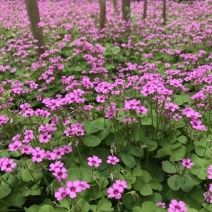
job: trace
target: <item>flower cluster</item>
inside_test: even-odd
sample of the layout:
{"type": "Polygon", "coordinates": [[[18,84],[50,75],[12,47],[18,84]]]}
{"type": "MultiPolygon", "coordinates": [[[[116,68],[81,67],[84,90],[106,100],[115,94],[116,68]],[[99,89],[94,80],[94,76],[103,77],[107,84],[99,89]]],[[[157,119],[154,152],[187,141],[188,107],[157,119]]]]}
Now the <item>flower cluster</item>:
{"type": "Polygon", "coordinates": [[[206,202],[210,203],[211,205],[212,201],[212,184],[209,184],[209,188],[208,191],[203,194],[204,197],[206,202]]]}
{"type": "Polygon", "coordinates": [[[68,196],[73,199],[74,198],[76,198],[77,194],[78,193],[82,191],[90,188],[90,185],[85,181],[76,180],[74,181],[68,181],[66,182],[66,186],[65,188],[63,187],[58,188],[58,190],[59,191],[55,192],[55,198],[59,201],[68,196]]]}
{"type": "MultiPolygon", "coordinates": [[[[30,171],[35,172],[40,166],[44,170],[49,170],[51,175],[48,179],[53,180],[54,188],[59,187],[54,196],[59,201],[66,197],[76,198],[78,193],[90,187],[87,182],[78,180],[68,181],[68,171],[72,163],[78,167],[82,166],[83,156],[96,149],[87,142],[93,138],[101,141],[97,148],[107,148],[112,139],[118,148],[112,152],[104,162],[98,157],[99,153],[87,158],[87,164],[92,167],[92,177],[96,180],[104,178],[103,185],[109,177],[113,181],[119,175],[123,176],[126,171],[139,167],[139,161],[143,162],[148,155],[159,160],[165,156],[180,162],[182,170],[182,175],[189,173],[198,177],[191,168],[197,160],[193,161],[189,158],[183,158],[182,154],[187,147],[188,142],[180,141],[181,134],[190,140],[190,155],[197,154],[195,143],[191,140],[200,139],[206,134],[210,137],[210,119],[212,84],[211,70],[212,70],[210,47],[212,43],[211,38],[211,0],[205,1],[194,1],[192,7],[186,3],[167,2],[169,18],[165,27],[161,23],[161,1],[148,1],[148,17],[145,21],[141,21],[141,7],[132,6],[133,24],[126,23],[117,16],[112,9],[107,9],[107,23],[104,30],[99,31],[95,16],[99,11],[98,1],[90,3],[83,2],[83,8],[69,0],[58,1],[42,0],[38,1],[42,21],[38,24],[45,36],[45,52],[37,57],[36,55],[37,43],[28,32],[29,22],[24,4],[21,0],[8,1],[2,0],[0,7],[1,34],[0,55],[0,140],[3,140],[1,150],[8,155],[8,148],[10,157],[18,157],[20,165],[17,170],[17,176],[21,178],[22,165],[31,160],[30,171]],[[126,148],[125,152],[132,160],[125,159],[122,164],[114,167],[120,160],[115,154],[122,156],[122,148],[126,148]],[[101,126],[95,125],[96,119],[102,119],[101,126]],[[102,167],[107,166],[105,170],[95,170],[103,163],[102,167]],[[73,158],[66,155],[73,151],[73,158]],[[69,144],[74,144],[73,149],[69,144]],[[77,159],[82,156],[82,160],[77,159]]],[[[116,180],[114,184],[108,188],[108,198],[120,199],[127,185],[124,180],[116,180]]],[[[13,158],[2,157],[0,161],[0,171],[9,173],[13,172],[17,165],[13,158]]],[[[182,212],[187,211],[185,203],[177,200],[172,200],[168,207],[168,212],[182,212]]],[[[212,203],[212,187],[210,183],[209,189],[204,195],[206,202],[212,203]]],[[[99,195],[106,195],[101,190],[102,182],[97,182],[94,187],[99,186],[99,195]]],[[[44,190],[44,176],[36,185],[44,190]]],[[[207,171],[209,180],[212,179],[212,164],[207,171]]],[[[158,202],[157,206],[165,208],[165,202],[158,202]]],[[[168,188],[165,179],[161,184],[168,188]]],[[[133,189],[137,183],[128,186],[133,189]]],[[[132,176],[134,171],[129,171],[132,176]]],[[[108,5],[113,7],[109,1],[108,5]]],[[[195,181],[194,186],[199,183],[195,181]]]]}
{"type": "MultiPolygon", "coordinates": [[[[95,156],[89,157],[88,158],[88,165],[90,166],[99,167],[102,162],[102,159],[101,159],[94,155],[95,156]]],[[[108,156],[107,161],[105,161],[109,164],[114,165],[118,163],[120,161],[118,157],[116,156],[110,156],[112,155],[108,156]]]]}
{"type": "MultiPolygon", "coordinates": [[[[172,200],[171,201],[169,205],[168,212],[184,212],[188,211],[188,210],[184,202],[182,201],[178,201],[174,199],[172,200]]],[[[158,202],[156,205],[162,208],[166,208],[166,204],[163,202],[158,202]]]]}
{"type": "Polygon", "coordinates": [[[51,163],[49,167],[49,171],[50,171],[54,172],[51,174],[56,177],[57,181],[60,182],[68,177],[67,170],[64,166],[64,163],[60,162],[62,161],[58,161],[54,163],[51,163]]]}
{"type": "Polygon", "coordinates": [[[121,199],[122,197],[122,193],[123,193],[125,188],[127,188],[127,184],[126,181],[122,180],[116,180],[114,184],[113,183],[112,187],[109,187],[107,191],[108,191],[108,198],[110,198],[121,199]]]}
{"type": "Polygon", "coordinates": [[[190,119],[190,123],[194,129],[204,131],[206,130],[206,127],[203,125],[201,120],[198,119],[202,117],[202,115],[201,114],[197,112],[192,108],[186,108],[182,110],[182,114],[186,116],[186,117],[190,119]]]}

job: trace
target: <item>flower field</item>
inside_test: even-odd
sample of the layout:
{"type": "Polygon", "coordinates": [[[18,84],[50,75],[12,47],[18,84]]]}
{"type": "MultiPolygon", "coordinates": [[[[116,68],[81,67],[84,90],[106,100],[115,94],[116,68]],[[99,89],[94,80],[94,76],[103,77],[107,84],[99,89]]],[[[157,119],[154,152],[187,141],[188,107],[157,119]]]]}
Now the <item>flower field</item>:
{"type": "Polygon", "coordinates": [[[24,0],[0,0],[0,153],[0,211],[53,212],[111,212],[212,212],[212,52],[212,0],[185,2],[167,1],[167,21],[162,20],[162,1],[148,0],[147,17],[143,19],[143,1],[131,3],[131,17],[129,22],[122,20],[121,0],[115,9],[112,1],[106,1],[106,22],[103,29],[99,30],[99,1],[77,0],[38,0],[40,16],[39,29],[43,32],[45,44],[44,51],[39,57],[37,43],[30,31],[30,25],[24,0]]]}

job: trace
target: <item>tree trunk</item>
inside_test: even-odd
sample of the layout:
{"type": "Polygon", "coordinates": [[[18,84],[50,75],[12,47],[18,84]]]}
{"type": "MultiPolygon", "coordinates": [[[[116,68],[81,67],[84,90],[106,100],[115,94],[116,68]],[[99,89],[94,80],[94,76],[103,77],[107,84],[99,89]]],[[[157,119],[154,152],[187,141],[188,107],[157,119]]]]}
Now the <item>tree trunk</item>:
{"type": "Polygon", "coordinates": [[[130,18],[130,0],[122,0],[122,20],[128,21],[130,18]]]}
{"type": "Polygon", "coordinates": [[[144,0],[143,8],[144,6],[143,11],[143,19],[145,19],[147,15],[147,0],[144,0]]]}
{"type": "Polygon", "coordinates": [[[166,0],[163,0],[163,6],[162,17],[164,22],[163,23],[165,26],[166,22],[166,0]]]}
{"type": "Polygon", "coordinates": [[[99,18],[100,24],[100,29],[101,31],[104,27],[106,22],[106,0],[99,0],[100,6],[100,20],[99,18]]]}
{"type": "Polygon", "coordinates": [[[34,39],[38,41],[36,44],[38,48],[37,51],[39,56],[45,52],[45,48],[44,39],[42,31],[42,29],[38,27],[38,24],[40,21],[39,11],[38,4],[37,0],[25,0],[26,8],[30,23],[31,32],[32,32],[34,39]]]}
{"type": "Polygon", "coordinates": [[[117,12],[118,12],[117,7],[118,5],[117,0],[113,0],[114,11],[117,12]]]}

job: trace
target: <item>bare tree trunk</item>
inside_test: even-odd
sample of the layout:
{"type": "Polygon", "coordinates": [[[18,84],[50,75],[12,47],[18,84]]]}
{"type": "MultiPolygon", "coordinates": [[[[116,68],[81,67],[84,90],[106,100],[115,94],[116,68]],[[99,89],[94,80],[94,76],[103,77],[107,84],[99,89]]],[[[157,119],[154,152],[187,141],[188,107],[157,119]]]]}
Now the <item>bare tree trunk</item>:
{"type": "Polygon", "coordinates": [[[100,29],[101,31],[104,27],[106,22],[106,0],[99,0],[100,8],[100,17],[99,21],[100,23],[100,29]]]}
{"type": "Polygon", "coordinates": [[[118,12],[117,7],[118,5],[117,0],[113,0],[114,11],[117,12],[118,12]]]}
{"type": "Polygon", "coordinates": [[[164,21],[163,23],[165,26],[166,22],[166,0],[163,0],[163,6],[162,17],[164,21]]]}
{"type": "Polygon", "coordinates": [[[30,26],[34,39],[38,41],[36,44],[38,48],[37,51],[39,56],[45,52],[45,46],[43,34],[41,28],[38,27],[38,24],[40,21],[39,11],[38,4],[37,0],[25,0],[26,8],[27,12],[30,22],[30,26]]]}
{"type": "Polygon", "coordinates": [[[144,0],[143,8],[144,6],[143,11],[143,19],[145,19],[147,15],[147,0],[144,0]]]}
{"type": "Polygon", "coordinates": [[[122,20],[128,21],[130,18],[130,0],[122,0],[122,20]]]}

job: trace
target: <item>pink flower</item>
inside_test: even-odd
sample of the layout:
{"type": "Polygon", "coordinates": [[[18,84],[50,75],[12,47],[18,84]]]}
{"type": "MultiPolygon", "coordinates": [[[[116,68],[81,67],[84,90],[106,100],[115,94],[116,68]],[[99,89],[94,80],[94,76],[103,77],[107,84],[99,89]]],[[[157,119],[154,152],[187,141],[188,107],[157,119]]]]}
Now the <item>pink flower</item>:
{"type": "Polygon", "coordinates": [[[12,170],[18,165],[15,163],[14,164],[14,160],[9,158],[1,158],[0,161],[0,165],[1,171],[5,171],[9,173],[13,171],[12,170]]]}
{"type": "Polygon", "coordinates": [[[42,148],[41,150],[40,147],[36,147],[36,148],[32,150],[32,162],[38,162],[38,163],[42,162],[42,161],[45,156],[45,152],[42,148]]]}
{"type": "Polygon", "coordinates": [[[119,199],[122,197],[122,193],[123,193],[125,188],[127,188],[127,186],[126,181],[122,180],[116,180],[114,184],[113,183],[112,187],[109,187],[107,191],[108,191],[108,198],[112,198],[119,199]]]}
{"type": "Polygon", "coordinates": [[[39,138],[40,143],[48,143],[51,137],[51,134],[50,134],[46,132],[43,133],[45,134],[41,134],[40,133],[39,138]]]}
{"type": "Polygon", "coordinates": [[[104,103],[106,100],[106,95],[102,95],[98,94],[96,98],[96,101],[99,103],[104,103]]]}
{"type": "Polygon", "coordinates": [[[84,133],[83,124],[79,123],[75,123],[77,124],[72,124],[70,128],[69,126],[64,132],[66,136],[76,135],[77,136],[82,136],[86,133],[84,133]]]}
{"type": "Polygon", "coordinates": [[[60,187],[56,193],[55,191],[55,198],[59,201],[66,197],[67,195],[66,189],[64,187],[60,187]]]}
{"type": "Polygon", "coordinates": [[[49,171],[53,171],[57,168],[61,168],[64,167],[64,163],[60,162],[62,161],[58,161],[54,163],[51,163],[49,167],[50,167],[49,170],[49,171]]]}
{"type": "Polygon", "coordinates": [[[211,164],[208,168],[207,172],[208,174],[208,179],[212,179],[212,166],[211,164]]]}
{"type": "Polygon", "coordinates": [[[141,102],[140,101],[140,100],[133,99],[131,100],[125,100],[124,106],[124,110],[127,111],[131,110],[132,109],[138,109],[136,108],[140,107],[141,102]]]}
{"type": "Polygon", "coordinates": [[[193,128],[197,130],[204,131],[206,130],[206,127],[203,125],[201,120],[193,119],[195,120],[191,120],[190,123],[192,125],[192,129],[193,128]]]}
{"type": "Polygon", "coordinates": [[[123,189],[127,188],[127,184],[125,180],[116,180],[114,184],[115,185],[116,185],[121,188],[123,189]]]}
{"type": "Polygon", "coordinates": [[[56,177],[58,182],[61,182],[61,180],[66,179],[68,176],[67,171],[68,170],[64,167],[60,168],[56,168],[54,171],[53,176],[55,176],[56,177]]]}
{"type": "Polygon", "coordinates": [[[159,202],[155,205],[163,208],[166,208],[166,204],[163,202],[159,202]]]}
{"type": "Polygon", "coordinates": [[[212,203],[212,184],[209,184],[209,188],[208,191],[203,194],[204,198],[205,198],[206,202],[211,203],[212,203]]]}
{"type": "Polygon", "coordinates": [[[107,163],[110,164],[114,165],[120,161],[116,156],[108,156],[108,158],[107,163]]]}
{"type": "Polygon", "coordinates": [[[212,203],[212,193],[210,191],[206,191],[208,192],[203,193],[204,199],[205,197],[206,202],[211,203],[212,203]]]}
{"type": "Polygon", "coordinates": [[[113,185],[112,187],[109,187],[107,191],[108,191],[108,198],[110,198],[121,199],[122,195],[122,192],[125,190],[117,185],[113,185]]]}
{"type": "Polygon", "coordinates": [[[136,111],[140,114],[146,114],[148,112],[147,108],[143,106],[140,106],[136,108],[136,111]]]}
{"type": "Polygon", "coordinates": [[[63,148],[61,147],[53,149],[53,153],[56,155],[56,159],[61,159],[62,157],[65,153],[63,148]]]}
{"type": "Polygon", "coordinates": [[[88,165],[90,166],[99,167],[100,165],[101,162],[102,164],[102,160],[98,158],[98,157],[94,155],[93,157],[88,157],[88,165]]]}
{"type": "Polygon", "coordinates": [[[183,117],[178,114],[176,114],[172,117],[177,121],[183,117]]]}
{"type": "Polygon", "coordinates": [[[174,198],[169,205],[168,212],[186,212],[188,210],[185,205],[186,204],[182,201],[177,202],[174,198]]]}
{"type": "Polygon", "coordinates": [[[24,117],[29,118],[27,117],[32,117],[34,115],[34,111],[32,109],[29,109],[25,110],[22,114],[24,117]]]}
{"type": "Polygon", "coordinates": [[[9,151],[17,151],[19,148],[20,146],[21,148],[22,144],[21,142],[17,140],[17,141],[14,142],[9,144],[9,151]]]}
{"type": "Polygon", "coordinates": [[[24,133],[24,138],[23,143],[29,143],[30,141],[34,139],[33,131],[31,130],[26,130],[24,133]]]}
{"type": "Polygon", "coordinates": [[[192,159],[187,158],[182,160],[182,165],[187,168],[189,169],[190,168],[195,164],[190,160],[192,159]]]}
{"type": "Polygon", "coordinates": [[[73,150],[71,146],[69,145],[64,145],[63,147],[64,153],[68,153],[67,154],[72,152],[73,150]]]}
{"type": "Polygon", "coordinates": [[[173,112],[178,109],[179,109],[179,106],[173,103],[165,103],[165,109],[169,110],[173,112]]]}
{"type": "Polygon", "coordinates": [[[6,124],[6,122],[10,119],[8,117],[4,115],[0,115],[0,126],[6,124]]]}
{"type": "Polygon", "coordinates": [[[81,190],[82,191],[87,189],[91,187],[90,186],[86,181],[79,181],[79,186],[81,190]]]}
{"type": "Polygon", "coordinates": [[[21,146],[21,153],[23,154],[27,154],[27,155],[31,154],[32,150],[32,147],[28,144],[26,145],[21,146]]]}
{"type": "Polygon", "coordinates": [[[70,198],[74,198],[76,197],[76,193],[81,192],[81,190],[80,181],[78,180],[74,181],[67,181],[66,186],[66,191],[70,198]]]}
{"type": "Polygon", "coordinates": [[[56,158],[56,154],[52,152],[51,153],[48,149],[45,154],[45,158],[48,160],[55,160],[56,158]]]}
{"type": "Polygon", "coordinates": [[[211,192],[212,194],[212,184],[209,184],[209,192],[211,192]]]}
{"type": "Polygon", "coordinates": [[[20,141],[18,140],[22,137],[21,136],[20,134],[16,134],[16,135],[12,137],[12,141],[20,141]]]}

